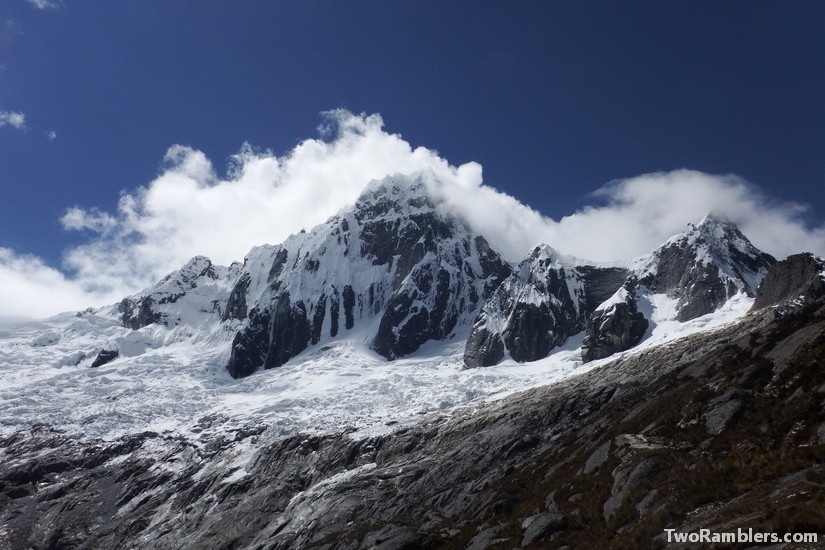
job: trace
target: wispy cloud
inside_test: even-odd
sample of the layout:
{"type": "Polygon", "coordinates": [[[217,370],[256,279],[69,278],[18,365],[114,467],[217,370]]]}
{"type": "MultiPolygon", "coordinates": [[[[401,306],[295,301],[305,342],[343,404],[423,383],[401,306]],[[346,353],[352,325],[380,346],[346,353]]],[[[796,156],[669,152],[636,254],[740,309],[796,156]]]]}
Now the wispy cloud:
{"type": "Polygon", "coordinates": [[[61,7],[60,1],[54,0],[27,0],[31,5],[40,10],[44,10],[57,9],[61,7]]]}
{"type": "Polygon", "coordinates": [[[547,240],[561,249],[585,257],[604,260],[634,257],[653,249],[668,237],[684,228],[688,222],[697,222],[709,212],[720,213],[735,223],[758,248],[782,258],[794,252],[809,251],[825,255],[825,225],[808,224],[805,220],[811,213],[807,206],[799,203],[778,201],[764,194],[757,186],[735,175],[712,175],[697,171],[683,169],[667,172],[658,172],[612,182],[600,189],[594,196],[606,202],[599,206],[588,206],[548,226],[547,240]]]}
{"type": "Polygon", "coordinates": [[[26,127],[26,123],[25,116],[22,112],[8,111],[0,111],[0,127],[9,126],[23,131],[26,127]]]}
{"type": "Polygon", "coordinates": [[[0,45],[7,44],[14,40],[17,37],[22,35],[23,33],[17,21],[11,18],[8,18],[0,22],[0,45]]]}
{"type": "Polygon", "coordinates": [[[56,131],[52,130],[47,130],[44,134],[49,141],[53,141],[57,138],[57,134],[56,131]]]}
{"type": "Polygon", "coordinates": [[[432,150],[412,146],[399,135],[385,131],[380,115],[356,115],[342,110],[327,114],[321,138],[305,140],[281,156],[246,145],[231,160],[225,175],[219,174],[203,152],[179,144],[169,147],[161,173],[144,187],[122,194],[116,212],[71,207],[61,219],[64,229],[88,231],[87,241],[65,251],[63,271],[54,270],[35,258],[7,250],[0,254],[1,313],[25,315],[36,309],[40,313],[105,304],[144,287],[180,266],[193,255],[203,254],[224,265],[241,258],[255,245],[281,242],[291,233],[311,228],[354,202],[369,181],[395,174],[428,173],[433,191],[444,197],[443,208],[460,216],[510,260],[518,260],[541,241],[575,256],[604,261],[631,258],[648,252],[690,222],[697,222],[711,210],[735,220],[756,245],[779,257],[804,249],[825,255],[825,228],[804,223],[805,206],[774,201],[737,176],[721,176],[686,170],[649,174],[610,183],[590,198],[591,204],[559,220],[552,220],[483,182],[482,166],[474,162],[455,167],[432,150]],[[15,292],[17,283],[26,291],[15,292]]]}
{"type": "Polygon", "coordinates": [[[68,230],[90,230],[102,234],[107,233],[118,225],[118,221],[108,213],[102,212],[95,208],[86,210],[76,206],[68,209],[66,213],[61,217],[60,222],[63,227],[68,230]]]}

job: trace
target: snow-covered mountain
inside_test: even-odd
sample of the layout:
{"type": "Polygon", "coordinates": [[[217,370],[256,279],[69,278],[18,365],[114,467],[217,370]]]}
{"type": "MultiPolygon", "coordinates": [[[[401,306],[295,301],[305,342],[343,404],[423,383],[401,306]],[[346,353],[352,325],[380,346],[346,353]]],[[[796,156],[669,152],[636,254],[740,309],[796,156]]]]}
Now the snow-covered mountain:
{"type": "Polygon", "coordinates": [[[351,208],[308,232],[293,235],[283,245],[259,247],[248,255],[223,316],[243,321],[233,341],[228,368],[233,377],[249,375],[262,365],[266,369],[280,366],[309,346],[322,346],[345,338],[364,342],[385,358],[392,359],[410,354],[426,342],[464,336],[480,305],[509,273],[510,268],[480,235],[473,235],[462,220],[440,214],[423,180],[398,177],[373,184],[351,208]]]}
{"type": "Polygon", "coordinates": [[[753,299],[759,283],[775,260],[754,247],[734,224],[709,215],[697,225],[690,224],[684,231],[672,237],[658,249],[623,266],[594,265],[579,259],[561,255],[547,245],[538,246],[527,259],[522,261],[483,307],[467,343],[464,363],[469,367],[496,364],[508,356],[517,361],[531,361],[545,357],[573,335],[585,331],[582,352],[584,361],[602,358],[637,345],[651,326],[651,317],[656,309],[657,321],[686,321],[712,313],[739,294],[753,299]]]}
{"type": "MultiPolygon", "coordinates": [[[[186,333],[233,334],[225,368],[235,378],[280,366],[312,346],[321,349],[341,340],[364,344],[388,360],[410,355],[427,342],[464,341],[464,367],[488,366],[507,360],[526,362],[541,359],[579,334],[585,362],[634,347],[661,322],[683,322],[712,313],[737,296],[752,298],[774,259],[755,248],[734,224],[710,214],[696,226],[692,224],[651,253],[624,264],[601,265],[562,254],[544,243],[536,247],[527,258],[512,267],[460,218],[446,213],[427,181],[428,174],[413,176],[396,176],[372,183],[353,206],[313,229],[290,236],[283,244],[255,247],[241,263],[222,268],[199,256],[146,291],[125,299],[115,307],[123,326],[136,330],[156,323],[186,333]]],[[[118,349],[103,348],[95,366],[118,357],[118,349]]]]}
{"type": "Polygon", "coordinates": [[[773,257],[757,249],[739,230],[733,223],[709,214],[697,225],[689,224],[685,230],[669,239],[656,250],[631,262],[627,281],[613,296],[595,310],[590,318],[582,348],[582,356],[585,361],[602,358],[637,345],[655,322],[683,322],[714,313],[731,300],[738,298],[753,298],[761,282],[775,261],[773,257]]]}
{"type": "MultiPolygon", "coordinates": [[[[224,268],[198,256],[148,289],[105,307],[0,328],[0,547],[157,548],[165,547],[318,548],[335,539],[353,548],[423,547],[442,540],[457,547],[482,546],[502,528],[538,548],[571,524],[568,541],[596,525],[613,533],[615,518],[636,509],[647,533],[661,528],[660,506],[672,506],[671,490],[642,493],[650,476],[671,479],[666,466],[691,467],[730,459],[730,471],[738,471],[741,438],[757,433],[753,448],[770,436],[772,449],[797,439],[802,450],[790,464],[803,464],[816,442],[825,442],[819,401],[800,398],[820,386],[825,288],[825,259],[802,253],[779,262],[755,248],[733,224],[712,215],[686,229],[649,254],[628,262],[602,265],[567,256],[542,243],[515,265],[504,261],[483,236],[443,207],[426,174],[373,182],[352,207],[280,244],[255,247],[242,262],[224,268]],[[408,517],[429,517],[435,510],[441,519],[410,530],[408,517]],[[536,493],[535,469],[555,472],[536,493]],[[774,418],[793,402],[792,412],[781,427],[774,418]],[[595,494],[584,504],[573,496],[595,494]]],[[[794,470],[771,470],[783,500],[797,493],[794,470]]],[[[694,518],[695,506],[686,504],[681,517],[694,518]]],[[[696,487],[688,482],[679,498],[694,494],[696,487]]]]}
{"type": "MultiPolygon", "coordinates": [[[[219,424],[238,426],[262,421],[288,432],[308,426],[351,425],[372,429],[432,410],[441,410],[582,372],[615,353],[648,347],[696,331],[719,326],[741,317],[752,306],[754,291],[773,260],[753,247],[734,225],[712,216],[676,235],[651,254],[627,263],[599,265],[563,254],[542,243],[520,262],[510,265],[478,234],[442,205],[430,174],[373,181],[354,205],[318,226],[294,235],[281,244],[257,246],[240,262],[222,268],[199,256],[149,288],[112,305],[4,330],[0,337],[0,399],[6,404],[0,423],[9,429],[52,418],[100,435],[126,433],[138,426],[196,431],[204,418],[224,418],[219,424]],[[249,376],[270,368],[268,375],[249,376]]],[[[764,304],[804,291],[816,296],[817,259],[802,259],[774,278],[764,304]]]]}
{"type": "Polygon", "coordinates": [[[714,215],[708,215],[697,225],[690,224],[683,232],[672,237],[657,250],[633,262],[633,270],[639,285],[654,293],[664,293],[676,299],[676,320],[685,321],[713,312],[733,296],[740,293],[753,298],[759,285],[775,259],[771,256],[758,250],[739,230],[735,224],[714,215]]]}
{"type": "Polygon", "coordinates": [[[596,307],[610,297],[627,278],[628,272],[625,268],[588,265],[585,261],[561,255],[548,245],[540,245],[516,267],[512,274],[499,286],[483,307],[467,342],[464,360],[467,367],[487,366],[498,363],[508,356],[517,361],[534,361],[545,357],[569,338],[585,329],[586,322],[596,307]]]}
{"type": "Polygon", "coordinates": [[[442,206],[426,175],[373,182],[354,205],[319,226],[293,235],[281,244],[255,247],[242,262],[223,268],[199,256],[149,288],[112,305],[1,330],[0,337],[0,427],[11,430],[37,422],[56,421],[107,437],[145,427],[199,433],[204,422],[219,431],[261,421],[286,433],[309,427],[353,425],[370,431],[432,410],[443,410],[584,372],[617,353],[645,349],[696,331],[712,329],[742,317],[755,301],[759,307],[800,296],[822,294],[822,260],[806,254],[778,263],[749,243],[733,224],[712,216],[686,229],[649,254],[626,263],[598,265],[560,253],[544,243],[515,265],[505,262],[483,237],[442,206]],[[266,375],[249,375],[272,368],[266,375]]]}

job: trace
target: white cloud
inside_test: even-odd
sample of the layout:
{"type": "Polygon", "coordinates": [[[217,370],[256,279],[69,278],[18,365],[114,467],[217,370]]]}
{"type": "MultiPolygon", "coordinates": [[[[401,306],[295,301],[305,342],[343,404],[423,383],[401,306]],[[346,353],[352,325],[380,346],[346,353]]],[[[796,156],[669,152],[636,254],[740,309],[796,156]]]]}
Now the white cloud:
{"type": "Polygon", "coordinates": [[[9,111],[0,111],[0,128],[1,128],[7,125],[23,131],[26,127],[25,115],[21,112],[9,111]]]}
{"type": "Polygon", "coordinates": [[[68,209],[66,213],[60,218],[60,222],[63,227],[68,230],[89,230],[101,233],[106,233],[115,228],[118,223],[116,219],[108,213],[102,212],[95,208],[87,210],[75,206],[68,209]]]}
{"type": "MultiPolygon", "coordinates": [[[[413,148],[399,136],[383,132],[381,119],[377,115],[360,117],[336,111],[327,117],[335,136],[328,141],[313,139],[304,141],[286,155],[279,157],[267,151],[256,151],[246,144],[232,159],[228,177],[220,178],[203,152],[175,144],[166,154],[164,172],[145,187],[122,197],[118,209],[118,228],[114,234],[69,251],[66,264],[85,278],[101,269],[91,258],[107,257],[119,259],[107,263],[114,279],[123,277],[122,266],[139,266],[157,277],[175,268],[194,254],[204,254],[223,264],[240,259],[253,245],[281,242],[291,233],[321,223],[355,200],[369,181],[391,174],[432,170],[448,178],[456,170],[430,150],[413,148]]],[[[95,224],[78,221],[87,219],[73,209],[64,220],[90,229],[95,224]]],[[[97,219],[97,213],[90,213],[89,219],[97,219]]]]}
{"type": "Polygon", "coordinates": [[[752,184],[734,175],[713,175],[685,169],[668,172],[652,173],[610,183],[597,192],[596,196],[607,200],[604,206],[588,206],[550,226],[547,239],[560,244],[559,248],[581,256],[602,260],[625,258],[640,255],[654,248],[671,235],[679,231],[689,222],[697,222],[709,212],[719,213],[736,223],[740,229],[757,247],[780,258],[795,252],[812,251],[820,255],[825,254],[825,226],[811,227],[802,221],[808,208],[796,203],[780,203],[769,199],[752,184]]]}
{"type": "MultiPolygon", "coordinates": [[[[343,110],[328,113],[321,130],[324,139],[307,139],[282,157],[244,145],[232,158],[226,176],[219,175],[203,152],[179,144],[169,148],[161,174],[143,187],[122,195],[115,214],[72,207],[60,220],[66,229],[94,232],[84,244],[68,249],[64,255],[65,275],[30,257],[22,257],[7,250],[0,263],[4,291],[13,296],[15,283],[41,289],[30,294],[42,313],[108,303],[148,285],[200,253],[223,265],[242,258],[253,245],[282,242],[289,234],[315,226],[354,202],[369,181],[394,174],[431,173],[432,188],[444,197],[444,208],[460,215],[510,260],[518,260],[543,241],[566,253],[601,261],[629,258],[648,252],[689,223],[698,221],[711,210],[735,220],[756,245],[779,257],[804,249],[825,255],[825,227],[811,228],[799,220],[803,206],[773,203],[745,181],[734,176],[716,176],[688,170],[649,174],[608,184],[590,198],[593,204],[555,222],[482,182],[482,167],[474,162],[455,167],[429,148],[414,148],[399,135],[385,132],[380,115],[356,116],[343,110]],[[9,276],[28,270],[40,275],[29,278],[9,276]]],[[[24,301],[1,299],[3,314],[30,314],[24,301]]]]}
{"type": "Polygon", "coordinates": [[[31,5],[40,10],[56,9],[60,7],[60,3],[55,0],[27,0],[31,5]]]}
{"type": "Polygon", "coordinates": [[[50,141],[54,141],[57,137],[57,135],[56,131],[52,130],[47,130],[45,133],[46,138],[50,141]]]}
{"type": "Polygon", "coordinates": [[[47,265],[37,257],[17,253],[7,248],[0,248],[0,319],[17,316],[29,318],[45,317],[62,311],[79,310],[94,305],[101,305],[114,302],[120,298],[119,293],[120,289],[114,288],[106,292],[94,287],[86,287],[80,282],[47,265]]]}

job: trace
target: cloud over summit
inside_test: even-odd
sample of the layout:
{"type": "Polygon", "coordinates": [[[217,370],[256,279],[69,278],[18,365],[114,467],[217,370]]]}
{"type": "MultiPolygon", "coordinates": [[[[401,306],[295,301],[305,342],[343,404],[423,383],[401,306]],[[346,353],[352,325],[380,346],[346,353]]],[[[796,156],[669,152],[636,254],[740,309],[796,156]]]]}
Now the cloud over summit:
{"type": "MultiPolygon", "coordinates": [[[[780,257],[803,249],[825,254],[825,227],[812,228],[799,221],[802,205],[773,203],[753,186],[737,176],[718,176],[687,170],[649,174],[609,183],[592,196],[592,203],[556,222],[483,182],[481,166],[474,162],[455,167],[432,150],[411,145],[399,135],[385,131],[380,115],[358,115],[339,110],[326,113],[317,138],[305,140],[282,156],[244,144],[221,175],[201,150],[177,144],[167,150],[162,170],[154,180],[121,196],[116,213],[72,205],[60,220],[65,229],[89,233],[85,243],[65,251],[62,272],[49,267],[38,259],[3,248],[0,257],[0,314],[41,315],[107,303],[145,287],[196,255],[203,254],[224,265],[239,259],[254,245],[282,242],[289,234],[313,227],[353,203],[370,181],[391,175],[425,173],[436,183],[430,187],[443,198],[443,208],[459,215],[510,260],[517,261],[542,241],[566,253],[598,261],[628,258],[647,253],[690,222],[697,222],[710,211],[720,212],[736,222],[758,247],[780,257]],[[28,289],[23,300],[17,287],[28,289]]],[[[547,192],[552,194],[555,183],[548,177],[547,192]]]]}

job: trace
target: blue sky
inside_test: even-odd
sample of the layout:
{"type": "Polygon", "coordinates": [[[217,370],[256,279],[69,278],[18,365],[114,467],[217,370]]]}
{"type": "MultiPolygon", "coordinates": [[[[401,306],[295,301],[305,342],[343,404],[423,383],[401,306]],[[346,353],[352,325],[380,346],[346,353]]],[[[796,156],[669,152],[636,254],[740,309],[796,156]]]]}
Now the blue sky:
{"type": "Polygon", "coordinates": [[[100,238],[100,227],[69,231],[61,220],[72,206],[117,217],[120,197],[150,184],[169,169],[167,150],[178,143],[204,154],[218,177],[225,177],[228,160],[244,143],[285,156],[303,140],[316,137],[322,111],[341,108],[357,113],[380,113],[385,134],[399,134],[406,143],[435,150],[454,167],[474,160],[482,166],[484,181],[555,220],[622,198],[613,193],[592,194],[613,180],[686,168],[710,174],[734,174],[743,179],[721,185],[743,186],[760,207],[778,209],[814,232],[822,229],[825,180],[825,4],[819,2],[517,2],[359,1],[244,2],[0,0],[0,246],[8,259],[26,255],[72,279],[78,267],[66,263],[67,252],[100,238]]]}

